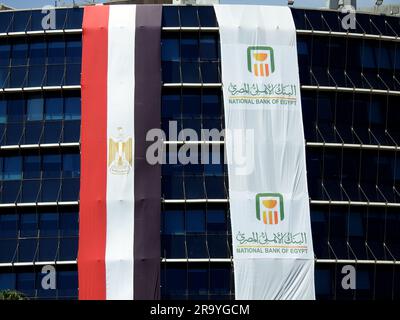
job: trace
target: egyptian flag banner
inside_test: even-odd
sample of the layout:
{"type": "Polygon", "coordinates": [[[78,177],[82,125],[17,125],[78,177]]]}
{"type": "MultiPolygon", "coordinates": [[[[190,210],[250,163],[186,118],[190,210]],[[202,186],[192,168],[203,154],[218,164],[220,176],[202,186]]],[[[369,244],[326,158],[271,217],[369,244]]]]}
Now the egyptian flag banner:
{"type": "Polygon", "coordinates": [[[160,227],[161,170],[160,165],[149,165],[146,160],[146,133],[151,129],[160,127],[161,71],[160,45],[161,27],[161,5],[101,5],[85,7],[83,20],[82,96],[81,158],[80,213],[78,263],[79,299],[160,299],[160,227]]]}

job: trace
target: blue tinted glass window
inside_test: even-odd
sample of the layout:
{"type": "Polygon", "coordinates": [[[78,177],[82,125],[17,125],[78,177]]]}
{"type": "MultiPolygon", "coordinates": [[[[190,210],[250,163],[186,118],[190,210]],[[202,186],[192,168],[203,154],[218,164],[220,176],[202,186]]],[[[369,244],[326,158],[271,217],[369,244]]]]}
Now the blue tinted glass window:
{"type": "Polygon", "coordinates": [[[227,213],[222,209],[208,209],[207,212],[207,232],[210,233],[225,233],[227,228],[227,216],[226,218],[227,213]]]}
{"type": "Polygon", "coordinates": [[[17,237],[18,229],[18,214],[14,213],[9,214],[7,213],[4,213],[0,214],[0,238],[3,239],[11,238],[15,238],[17,237]]]}
{"type": "Polygon", "coordinates": [[[24,31],[28,30],[29,23],[30,21],[31,11],[25,10],[27,11],[18,11],[14,13],[13,28],[13,30],[14,32],[19,31],[24,31]]]}
{"type": "Polygon", "coordinates": [[[198,27],[199,25],[198,17],[197,12],[197,7],[193,6],[180,6],[179,9],[181,22],[181,26],[184,27],[198,27]]]}
{"type": "Polygon", "coordinates": [[[17,284],[16,288],[19,292],[20,291],[28,296],[34,296],[35,292],[35,273],[27,272],[20,272],[22,273],[17,273],[17,284]]]}
{"type": "Polygon", "coordinates": [[[76,237],[72,238],[61,238],[60,241],[60,255],[59,253],[60,260],[75,260],[77,256],[78,243],[78,239],[79,238],[76,237]]]}
{"type": "Polygon", "coordinates": [[[2,203],[13,203],[17,201],[17,197],[20,193],[21,181],[19,180],[15,180],[11,181],[3,181],[2,188],[1,196],[2,198],[2,203]]]}
{"type": "Polygon", "coordinates": [[[58,296],[61,297],[76,297],[77,295],[78,281],[78,276],[77,271],[59,271],[58,273],[57,271],[58,296]]]}
{"type": "Polygon", "coordinates": [[[198,14],[200,22],[200,25],[203,27],[216,27],[217,25],[216,17],[215,15],[214,8],[211,6],[199,6],[197,7],[198,11],[198,14]]]}
{"type": "Polygon", "coordinates": [[[19,122],[23,121],[25,112],[25,103],[24,99],[20,98],[13,98],[8,101],[8,121],[11,122],[19,122]]]}
{"type": "Polygon", "coordinates": [[[60,213],[59,220],[60,236],[78,236],[78,212],[71,212],[68,211],[60,213]]]}
{"type": "MultiPolygon", "coordinates": [[[[162,94],[162,117],[164,118],[171,119],[179,119],[181,116],[181,98],[180,91],[169,91],[162,94]]],[[[168,134],[167,130],[165,134],[168,134]]]]}
{"type": "Polygon", "coordinates": [[[202,62],[200,66],[201,68],[201,73],[202,81],[206,83],[218,83],[219,81],[219,76],[218,63],[212,62],[202,62]]]}
{"type": "Polygon", "coordinates": [[[48,63],[51,64],[62,64],[64,63],[65,55],[65,41],[61,40],[54,41],[54,40],[48,43],[48,63]]]}
{"type": "Polygon", "coordinates": [[[67,15],[67,9],[57,9],[56,12],[56,29],[64,29],[66,25],[67,15]]]}
{"type": "Polygon", "coordinates": [[[24,142],[22,143],[27,144],[38,144],[42,133],[42,127],[43,129],[42,122],[40,121],[30,121],[25,123],[24,142]]]}
{"type": "Polygon", "coordinates": [[[202,34],[200,37],[200,59],[203,60],[217,60],[218,58],[218,40],[217,35],[209,34],[202,34]]]}
{"type": "Polygon", "coordinates": [[[56,179],[52,178],[54,179],[44,179],[42,180],[41,191],[41,200],[39,201],[48,202],[57,201],[59,200],[60,186],[60,179],[56,179]]]}
{"type": "Polygon", "coordinates": [[[0,33],[5,33],[11,31],[10,28],[11,23],[13,16],[13,12],[1,12],[0,15],[0,33]]]}
{"type": "Polygon", "coordinates": [[[187,83],[196,83],[200,82],[199,67],[199,63],[197,62],[182,62],[182,82],[187,83]]]}
{"type": "Polygon", "coordinates": [[[7,101],[5,100],[0,100],[0,123],[6,123],[7,121],[7,101]]]}
{"type": "Polygon", "coordinates": [[[176,6],[163,6],[162,11],[162,26],[167,27],[179,27],[180,23],[179,20],[179,16],[178,7],[176,6]]]}
{"type": "Polygon", "coordinates": [[[181,81],[181,77],[180,66],[179,62],[162,62],[162,72],[163,82],[170,83],[180,83],[181,81]]]}
{"type": "Polygon", "coordinates": [[[80,39],[71,39],[66,41],[66,62],[69,63],[78,63],[78,65],[81,61],[82,46],[81,41],[80,39]]]}
{"type": "Polygon", "coordinates": [[[30,121],[34,121],[43,120],[43,114],[44,104],[43,97],[38,95],[34,96],[32,96],[27,99],[27,120],[30,121]]]}
{"type": "Polygon", "coordinates": [[[366,43],[362,49],[362,54],[361,58],[363,68],[376,69],[377,67],[377,60],[376,51],[374,47],[372,47],[370,43],[366,43]]]}
{"type": "Polygon", "coordinates": [[[14,156],[12,157],[6,157],[4,158],[3,169],[3,179],[6,180],[14,180],[21,179],[22,175],[22,157],[18,156],[14,156]]]}
{"type": "Polygon", "coordinates": [[[37,235],[38,227],[37,214],[35,213],[29,213],[25,212],[20,215],[20,236],[23,237],[36,237],[37,235]]]}
{"type": "Polygon", "coordinates": [[[14,273],[10,273],[6,272],[8,273],[0,273],[0,290],[6,290],[6,289],[10,290],[15,289],[16,283],[16,274],[14,273]]]}
{"type": "Polygon", "coordinates": [[[27,43],[18,41],[14,43],[12,47],[11,60],[12,65],[15,66],[26,65],[27,63],[28,49],[28,45],[27,43]]]}
{"type": "Polygon", "coordinates": [[[27,179],[36,178],[40,178],[41,170],[41,157],[38,155],[26,155],[28,156],[24,156],[24,178],[27,179]]]}
{"type": "Polygon", "coordinates": [[[214,90],[210,89],[212,90],[203,90],[202,99],[202,111],[203,117],[210,118],[218,118],[220,117],[222,112],[221,103],[221,96],[220,91],[214,90]]]}
{"type": "Polygon", "coordinates": [[[200,117],[201,113],[201,100],[200,91],[196,90],[184,89],[182,93],[182,116],[185,117],[200,117]]]}
{"type": "Polygon", "coordinates": [[[182,60],[187,61],[197,61],[199,58],[199,45],[197,36],[183,34],[181,38],[181,52],[182,60]]]}
{"type": "Polygon", "coordinates": [[[185,230],[184,225],[184,214],[183,210],[175,209],[166,209],[163,214],[164,224],[164,228],[163,233],[166,234],[183,234],[185,230]]]}
{"type": "Polygon", "coordinates": [[[62,180],[62,184],[61,201],[75,201],[79,199],[79,178],[66,178],[62,180]]]}
{"type": "Polygon", "coordinates": [[[9,66],[10,64],[11,45],[6,43],[0,43],[0,66],[9,66]]]}
{"type": "Polygon", "coordinates": [[[188,284],[189,294],[193,294],[204,295],[208,296],[208,286],[209,282],[208,269],[204,268],[189,268],[188,273],[188,284]]]}
{"type": "Polygon", "coordinates": [[[60,121],[46,121],[44,125],[44,129],[42,139],[42,143],[56,143],[60,142],[62,127],[62,122],[60,121]]]}
{"type": "Polygon", "coordinates": [[[43,65],[31,65],[30,67],[29,65],[28,75],[27,86],[35,87],[36,86],[41,86],[45,83],[43,83],[45,74],[45,66],[43,65]]]}
{"type": "Polygon", "coordinates": [[[39,222],[40,236],[57,236],[58,234],[58,214],[56,213],[41,213],[39,222]]]}
{"type": "Polygon", "coordinates": [[[83,8],[69,8],[68,10],[66,22],[66,28],[71,29],[78,29],[82,28],[83,10],[84,12],[83,8]]]}
{"type": "Polygon", "coordinates": [[[79,120],[75,120],[73,121],[68,121],[64,122],[63,138],[63,142],[76,142],[80,140],[80,122],[79,120]]]}
{"type": "Polygon", "coordinates": [[[60,177],[61,167],[61,155],[55,154],[56,155],[52,154],[48,155],[44,155],[43,158],[43,176],[47,178],[56,178],[60,177]]]}
{"type": "Polygon", "coordinates": [[[79,96],[68,96],[66,97],[65,98],[65,120],[79,120],[81,117],[81,100],[79,96]]]}
{"type": "Polygon", "coordinates": [[[165,271],[166,275],[165,284],[168,289],[168,293],[173,295],[180,294],[185,294],[187,290],[187,272],[186,267],[168,267],[165,271]]]}
{"type": "Polygon", "coordinates": [[[46,43],[44,39],[39,39],[41,40],[33,40],[30,45],[29,61],[30,65],[41,65],[45,64],[46,60],[46,54],[47,56],[46,49],[46,43]]]}
{"type": "Polygon", "coordinates": [[[210,269],[210,293],[213,294],[229,294],[230,290],[230,269],[229,267],[219,266],[212,266],[210,269]]]}
{"type": "Polygon", "coordinates": [[[168,34],[162,37],[162,61],[179,61],[180,57],[180,49],[179,45],[180,45],[179,37],[173,34],[171,35],[168,34]]]}
{"type": "Polygon", "coordinates": [[[40,181],[38,180],[23,180],[22,183],[21,197],[20,202],[25,202],[29,203],[36,202],[40,185],[40,181]]]}
{"type": "Polygon", "coordinates": [[[47,74],[47,78],[46,84],[49,86],[59,86],[64,84],[65,74],[65,67],[62,63],[57,65],[47,65],[47,71],[46,76],[47,74]]]}
{"type": "Polygon", "coordinates": [[[201,233],[205,232],[205,214],[204,209],[200,208],[188,208],[186,212],[186,231],[196,233],[201,232],[201,233]]]}
{"type": "Polygon", "coordinates": [[[34,31],[36,31],[43,30],[42,21],[46,14],[47,13],[43,14],[41,10],[33,10],[32,13],[31,18],[30,29],[34,31]]]}
{"type": "Polygon", "coordinates": [[[48,120],[62,120],[63,118],[63,100],[61,97],[57,96],[46,97],[45,115],[45,119],[48,120]]]}
{"type": "Polygon", "coordinates": [[[63,176],[65,177],[69,177],[73,178],[81,176],[80,175],[80,154],[64,154],[63,157],[63,176]]]}

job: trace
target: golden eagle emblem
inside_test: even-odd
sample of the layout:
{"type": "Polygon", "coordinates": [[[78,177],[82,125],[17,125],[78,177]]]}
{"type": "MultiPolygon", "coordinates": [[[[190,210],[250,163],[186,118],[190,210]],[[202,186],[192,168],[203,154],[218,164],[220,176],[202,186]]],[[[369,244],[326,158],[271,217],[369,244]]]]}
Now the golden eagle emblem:
{"type": "Polygon", "coordinates": [[[111,173],[117,175],[124,175],[128,174],[132,167],[132,138],[125,136],[122,127],[117,127],[118,135],[115,139],[113,138],[109,138],[108,151],[108,167],[111,173]]]}

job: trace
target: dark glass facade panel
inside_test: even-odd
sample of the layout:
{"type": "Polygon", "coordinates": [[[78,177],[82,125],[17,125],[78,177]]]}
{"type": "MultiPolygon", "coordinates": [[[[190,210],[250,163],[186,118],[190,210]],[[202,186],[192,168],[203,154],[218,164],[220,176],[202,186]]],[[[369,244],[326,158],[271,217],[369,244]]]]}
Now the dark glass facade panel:
{"type": "Polygon", "coordinates": [[[45,143],[79,142],[80,138],[80,91],[73,91],[56,92],[54,93],[50,92],[15,94],[7,93],[0,96],[0,130],[2,131],[0,135],[0,145],[34,144],[45,143]]]}
{"type": "Polygon", "coordinates": [[[219,46],[218,34],[211,32],[207,33],[189,32],[180,33],[176,32],[168,32],[163,36],[161,45],[162,55],[163,82],[168,83],[220,83],[219,46]]]}
{"type": "Polygon", "coordinates": [[[50,207],[46,208],[2,209],[0,216],[0,263],[13,262],[55,261],[60,260],[67,261],[76,259],[77,251],[78,227],[78,209],[73,207],[50,207]]]}
{"type": "Polygon", "coordinates": [[[388,90],[399,90],[400,86],[399,75],[399,70],[400,66],[399,55],[400,48],[399,44],[393,41],[382,41],[371,39],[356,39],[348,37],[320,36],[316,35],[311,37],[307,35],[297,35],[298,56],[301,84],[306,85],[325,86],[388,90]]]}
{"type": "Polygon", "coordinates": [[[47,290],[43,289],[41,283],[43,278],[47,273],[42,271],[42,266],[31,267],[22,267],[17,270],[9,268],[3,268],[0,272],[0,290],[7,289],[16,290],[22,293],[30,299],[77,299],[78,293],[78,276],[76,266],[55,266],[56,276],[56,289],[49,289],[47,290]]]}
{"type": "Polygon", "coordinates": [[[291,8],[296,28],[296,29],[301,30],[327,31],[340,32],[346,32],[364,34],[382,35],[394,37],[400,35],[400,26],[397,18],[383,15],[372,15],[356,12],[355,17],[355,28],[344,29],[342,25],[342,19],[349,13],[339,11],[337,12],[328,10],[326,11],[307,9],[303,9],[291,8]]]}
{"type": "MultiPolygon", "coordinates": [[[[50,22],[46,18],[50,11],[34,10],[20,10],[22,11],[6,12],[0,12],[0,33],[15,32],[42,31],[43,29],[43,24],[50,22]]],[[[57,9],[55,12],[55,26],[57,30],[70,29],[82,29],[83,8],[69,8],[67,9],[57,9]]]]}
{"type": "Polygon", "coordinates": [[[14,152],[3,154],[0,158],[0,184],[1,188],[0,203],[8,203],[21,202],[25,203],[53,201],[77,201],[79,197],[80,156],[78,151],[62,152],[46,151],[27,152],[22,155],[18,155],[14,152]]]}
{"type": "Polygon", "coordinates": [[[398,202],[399,197],[397,177],[397,155],[396,151],[359,149],[319,148],[309,148],[306,155],[307,159],[308,185],[310,186],[309,193],[311,198],[315,200],[322,200],[378,202],[398,202]]]}
{"type": "Polygon", "coordinates": [[[43,37],[39,36],[23,38],[18,37],[4,38],[0,38],[0,86],[4,88],[38,87],[45,86],[80,85],[81,56],[81,35],[72,35],[64,37],[53,36],[49,37],[43,37]]]}

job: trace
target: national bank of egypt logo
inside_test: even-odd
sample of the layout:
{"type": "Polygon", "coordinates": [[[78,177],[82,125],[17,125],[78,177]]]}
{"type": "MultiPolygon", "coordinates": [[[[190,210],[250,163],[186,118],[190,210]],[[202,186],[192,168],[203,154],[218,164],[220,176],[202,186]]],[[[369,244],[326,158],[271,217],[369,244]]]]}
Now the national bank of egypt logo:
{"type": "Polygon", "coordinates": [[[256,76],[267,77],[275,71],[274,52],[272,47],[264,46],[251,46],[247,48],[247,61],[248,71],[252,73],[256,76]]]}
{"type": "Polygon", "coordinates": [[[260,193],[256,195],[256,218],[261,221],[265,224],[273,224],[275,225],[284,220],[284,209],[283,196],[278,193],[260,193]]]}

